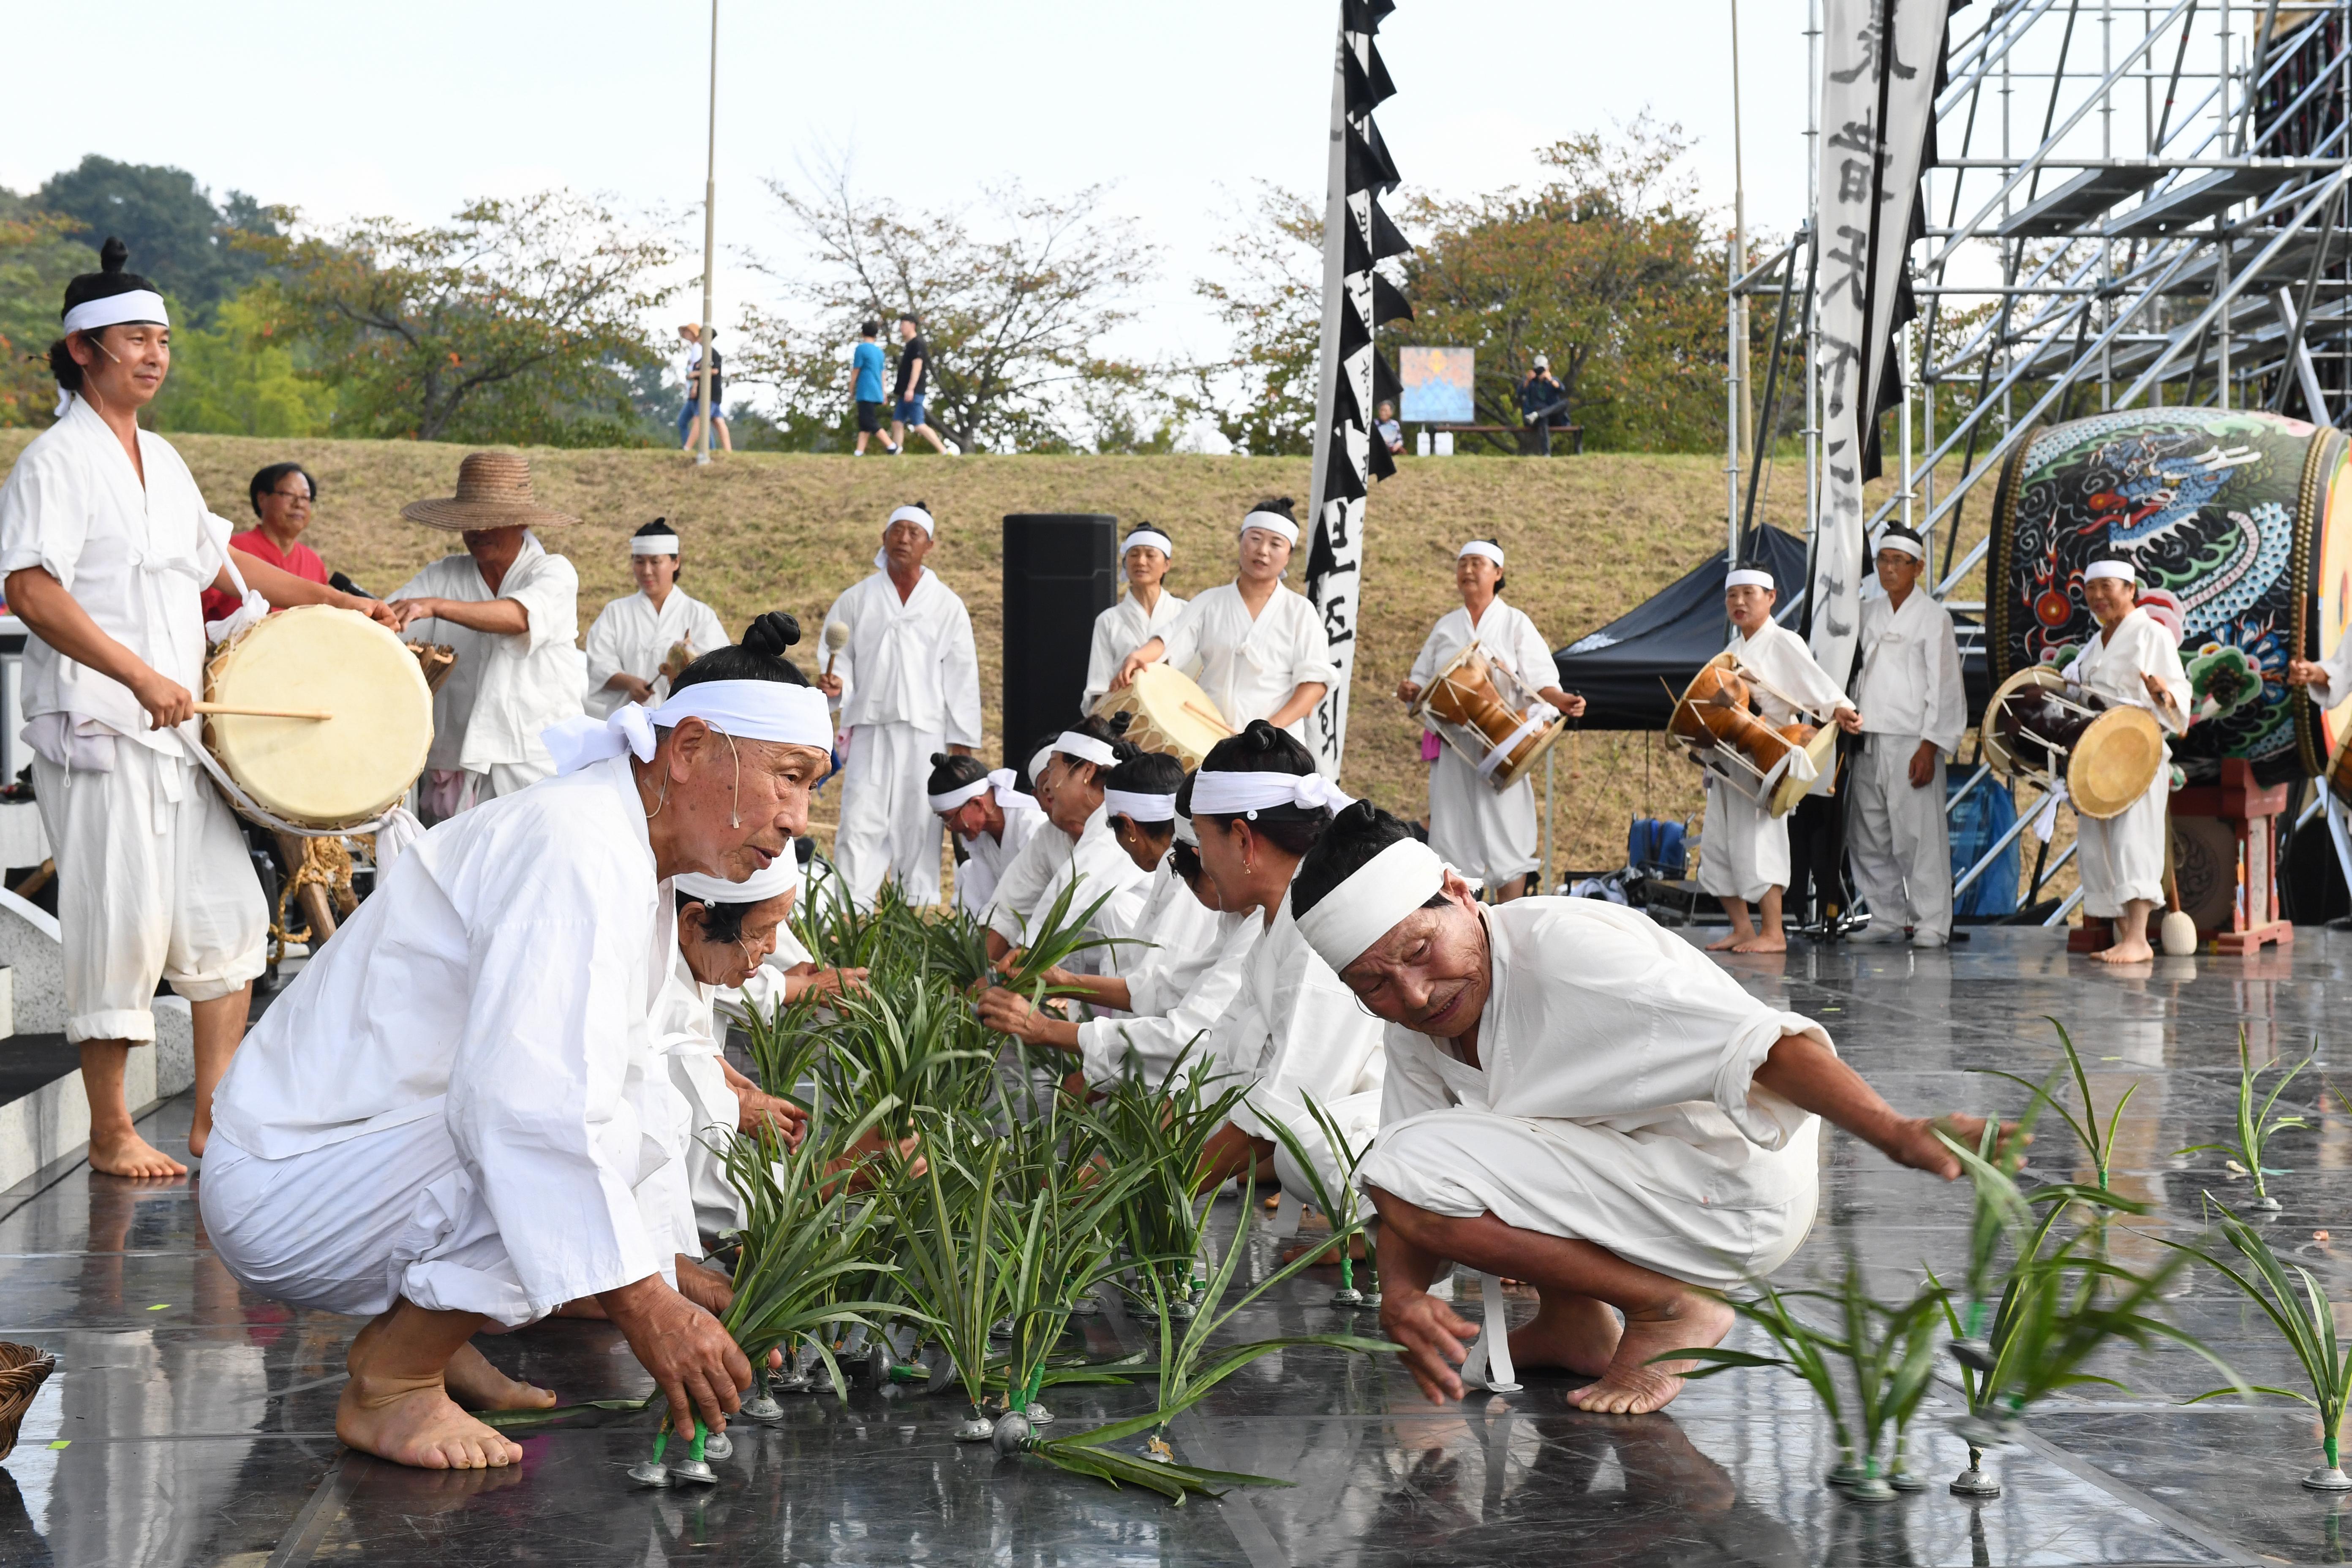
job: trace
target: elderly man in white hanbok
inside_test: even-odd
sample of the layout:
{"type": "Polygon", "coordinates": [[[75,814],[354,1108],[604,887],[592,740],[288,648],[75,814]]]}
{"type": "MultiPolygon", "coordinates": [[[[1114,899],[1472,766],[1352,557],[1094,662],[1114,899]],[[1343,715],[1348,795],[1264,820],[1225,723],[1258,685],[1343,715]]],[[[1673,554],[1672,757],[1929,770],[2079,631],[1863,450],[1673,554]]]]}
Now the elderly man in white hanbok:
{"type": "MultiPolygon", "coordinates": [[[[988,911],[985,942],[992,961],[1032,944],[1042,933],[1065,889],[1072,889],[1065,918],[1076,918],[1103,900],[1084,926],[1089,937],[1120,937],[1129,932],[1143,902],[1148,877],[1121,847],[1109,824],[1102,781],[1118,757],[1104,721],[1089,718],[1055,741],[1040,787],[1046,802],[1045,819],[1008,868],[988,911]]],[[[1090,949],[1087,969],[1099,970],[1099,952],[1090,949]]]]}
{"type": "Polygon", "coordinates": [[[1853,699],[1863,713],[1863,748],[1851,767],[1848,850],[1857,893],[1872,910],[1872,923],[1849,940],[1869,942],[1901,942],[1907,928],[1913,946],[1934,948],[1948,944],[1952,919],[1952,878],[1946,804],[1945,768],[1967,725],[1967,703],[1952,619],[1942,605],[1916,586],[1927,559],[1924,541],[1910,529],[1893,524],[1882,531],[1874,559],[1881,595],[1864,600],[1861,622],[1862,665],[1853,684],[1853,699]]]}
{"type": "Polygon", "coordinates": [[[1098,614],[1094,625],[1087,679],[1081,700],[1081,716],[1093,712],[1096,702],[1110,689],[1129,655],[1154,637],[1164,637],[1188,602],[1167,592],[1162,584],[1172,558],[1173,542],[1163,532],[1146,524],[1132,531],[1123,542],[1120,571],[1127,591],[1113,605],[1098,614]]]}
{"type": "MultiPolygon", "coordinates": [[[[1567,1368],[1599,1380],[1569,1398],[1588,1411],[1633,1414],[1657,1409],[1673,1398],[1690,1363],[1652,1364],[1667,1352],[1716,1345],[1734,1321],[1717,1291],[1772,1272],[1803,1240],[1817,1206],[1818,1118],[1826,1118],[1903,1163],[1954,1178],[1962,1167],[1927,1120],[1901,1118],[1841,1060],[1818,1023],[1765,1005],[1688,944],[1636,911],[1592,900],[1537,898],[1482,910],[1468,886],[1393,818],[1363,804],[1344,812],[1293,882],[1297,930],[1361,1004],[1386,1022],[1387,1093],[1378,1139],[1359,1176],[1381,1213],[1381,1324],[1429,1397],[1463,1396],[1459,1366],[1475,1330],[1428,1290],[1449,1262],[1534,1283],[1543,1297],[1538,1318],[1508,1338],[1513,1362],[1567,1368]]],[[[1954,1136],[1975,1138],[1983,1123],[1952,1119],[1954,1136]]]]}
{"type": "MultiPolygon", "coordinates": [[[[1788,823],[1709,771],[1706,780],[1699,881],[1701,890],[1717,897],[1731,920],[1731,934],[1709,946],[1744,953],[1786,951],[1780,908],[1790,872],[1788,823]],[[1758,904],[1761,929],[1750,925],[1748,906],[1758,904]]],[[[1771,619],[1777,595],[1771,574],[1759,567],[1735,568],[1727,576],[1726,608],[1735,630],[1727,650],[1760,679],[1753,692],[1765,723],[1777,730],[1798,721],[1800,706],[1814,718],[1833,714],[1838,726],[1851,733],[1861,731],[1861,714],[1835,682],[1816,665],[1803,639],[1771,619]]]]}
{"type": "Polygon", "coordinates": [[[978,665],[970,618],[964,603],[923,563],[935,545],[935,522],[929,511],[916,504],[891,512],[874,574],[838,597],[826,616],[826,637],[840,625],[847,633],[838,655],[830,654],[819,684],[836,705],[845,758],[834,858],[857,907],[869,907],[887,876],[916,905],[934,904],[940,898],[941,826],[925,790],[933,752],[971,753],[980,744],[982,719],[978,665]]]}
{"type": "Polygon", "coordinates": [[[934,753],[928,785],[929,806],[965,847],[955,871],[956,909],[983,920],[1004,872],[1045,819],[1038,800],[1019,791],[1013,769],[987,770],[975,757],[950,753],[934,753]]]}
{"type": "Polygon", "coordinates": [[[1078,1058],[1078,1073],[1088,1087],[1104,1088],[1132,1071],[1155,1087],[1225,1013],[1242,984],[1246,958],[1261,926],[1250,912],[1225,914],[1213,908],[1215,891],[1200,867],[1197,837],[1175,810],[1182,764],[1171,756],[1149,754],[1120,763],[1105,789],[1105,808],[1118,843],[1137,866],[1149,873],[1142,903],[1124,935],[1136,939],[1113,949],[1107,974],[1088,976],[1056,969],[1047,972],[1048,984],[1081,997],[1097,1009],[1097,1016],[1078,1023],[1031,1006],[1025,998],[999,987],[982,994],[980,1015],[992,1026],[1027,1042],[1068,1051],[1078,1058]]]}
{"type": "Polygon", "coordinates": [[[391,619],[380,605],[300,579],[230,545],[231,524],[213,514],[178,453],[136,420],[162,386],[171,362],[164,300],[147,279],[125,270],[121,243],[109,239],[101,272],[77,276],[66,289],[61,340],[50,357],[61,388],[58,420],[26,445],[0,489],[0,561],[8,608],[30,629],[17,689],[40,818],[56,864],[66,1040],[77,1046],[89,1115],[89,1160],[92,1169],[129,1178],[184,1175],[186,1167],[147,1142],[135,1130],[124,1088],[130,1050],[156,1039],[152,1005],[161,980],[191,1003],[195,1092],[189,1152],[205,1152],[214,1089],[246,1028],[251,980],[264,969],[268,914],[239,829],[226,802],[194,768],[207,639],[201,595],[215,587],[243,600],[217,637],[258,621],[271,605],[328,604],[391,619]]]}
{"type": "Polygon", "coordinates": [[[726,1280],[679,1264],[684,1106],[670,1083],[650,1014],[678,941],[665,878],[693,870],[740,879],[788,855],[829,752],[830,724],[819,695],[795,682],[762,618],[708,681],[689,670],[660,710],[628,705],[601,726],[581,718],[550,734],[562,774],[442,825],[396,861],[379,889],[263,1019],[226,1079],[200,1200],[213,1248],[246,1287],[299,1308],[375,1318],[353,1342],[336,1429],[347,1445],[402,1464],[461,1469],[513,1463],[520,1449],[453,1404],[451,1393],[493,1405],[550,1404],[550,1396],[499,1378],[467,1345],[474,1333],[527,1323],[593,1296],[652,1375],[679,1427],[720,1426],[751,1374],[713,1313],[727,1301],[726,1280]]]}
{"type": "MultiPolygon", "coordinates": [[[[1428,778],[1430,845],[1446,862],[1493,889],[1497,901],[1507,901],[1526,890],[1528,875],[1538,866],[1538,838],[1533,778],[1525,778],[1499,792],[1483,771],[1449,745],[1441,747],[1428,778]]],[[[1555,710],[1572,719],[1584,712],[1585,700],[1560,690],[1551,650],[1525,612],[1502,602],[1505,553],[1493,541],[1472,540],[1458,552],[1454,578],[1464,605],[1438,619],[1397,695],[1409,707],[1474,641],[1490,661],[1505,668],[1555,710]]]]}
{"type": "Polygon", "coordinates": [[[1195,678],[1231,726],[1238,730],[1262,719],[1304,741],[1306,720],[1335,678],[1327,634],[1311,601],[1281,584],[1299,532],[1287,500],[1261,504],[1245,516],[1240,531],[1237,576],[1233,583],[1211,588],[1188,604],[1173,626],[1128,656],[1111,684],[1123,689],[1145,665],[1163,660],[1195,678]]]}
{"type": "Polygon", "coordinates": [[[583,713],[586,662],[576,646],[578,577],[571,562],[544,549],[533,530],[575,526],[579,519],[536,505],[527,458],[505,453],[478,452],[462,461],[455,497],[410,503],[402,517],[432,528],[462,533],[465,549],[428,564],[394,594],[390,604],[408,641],[451,646],[457,658],[434,699],[434,739],[427,756],[423,816],[428,823],[442,821],[481,802],[510,795],[553,773],[554,763],[541,737],[545,729],[583,713]]]}
{"type": "Polygon", "coordinates": [[[664,518],[640,527],[630,541],[630,566],[639,592],[607,603],[591,626],[586,637],[587,713],[601,719],[626,700],[656,706],[669,695],[671,675],[691,658],[728,645],[730,639],[714,610],[676,586],[682,574],[680,541],[664,518]]]}
{"type": "MultiPolygon", "coordinates": [[[[2185,731],[2191,693],[2174,636],[2137,605],[2137,569],[2127,558],[2113,557],[2092,561],[2084,572],[2084,595],[2101,628],[2063,672],[2066,678],[2112,704],[2136,706],[2152,712],[2164,732],[2176,735],[2185,731]]],[[[2146,792],[2121,814],[2103,821],[2077,814],[2078,859],[2086,917],[2116,921],[2114,943],[2092,955],[2109,963],[2149,962],[2155,955],[2147,931],[2154,907],[2162,901],[2170,772],[2168,747],[2146,792]]]]}

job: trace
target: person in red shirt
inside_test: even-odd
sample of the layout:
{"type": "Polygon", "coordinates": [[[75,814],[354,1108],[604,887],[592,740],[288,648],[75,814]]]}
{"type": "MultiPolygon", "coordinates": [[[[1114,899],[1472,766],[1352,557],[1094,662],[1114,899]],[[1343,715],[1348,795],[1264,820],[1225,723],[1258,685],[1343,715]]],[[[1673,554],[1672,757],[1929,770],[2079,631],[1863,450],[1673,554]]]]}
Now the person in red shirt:
{"type": "MultiPolygon", "coordinates": [[[[316,481],[297,463],[270,464],[255,474],[249,483],[249,501],[260,522],[257,528],[233,535],[230,544],[300,579],[325,584],[330,577],[320,555],[298,541],[310,522],[317,492],[316,481]]],[[[205,620],[224,620],[238,607],[235,596],[208,589],[203,596],[205,620]]]]}

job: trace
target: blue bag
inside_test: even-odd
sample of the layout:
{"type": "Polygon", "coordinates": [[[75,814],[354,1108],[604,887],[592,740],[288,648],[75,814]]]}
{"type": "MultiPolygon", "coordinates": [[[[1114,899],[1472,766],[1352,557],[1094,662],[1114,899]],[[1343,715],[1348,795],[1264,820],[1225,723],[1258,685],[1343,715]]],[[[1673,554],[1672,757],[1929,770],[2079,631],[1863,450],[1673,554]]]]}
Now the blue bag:
{"type": "Polygon", "coordinates": [[[1652,818],[1633,818],[1629,826],[1627,865],[1642,876],[1680,879],[1687,873],[1686,828],[1683,823],[1652,818]]]}
{"type": "MultiPolygon", "coordinates": [[[[1989,777],[1948,813],[1951,874],[1956,883],[2016,821],[2015,804],[2007,785],[1989,777]]],[[[2018,908],[2020,871],[2019,840],[2012,840],[1991,866],[1958,897],[1955,916],[2000,916],[2014,913],[2018,908]]],[[[1948,796],[1966,782],[1968,774],[1956,772],[1947,774],[1948,796]]]]}

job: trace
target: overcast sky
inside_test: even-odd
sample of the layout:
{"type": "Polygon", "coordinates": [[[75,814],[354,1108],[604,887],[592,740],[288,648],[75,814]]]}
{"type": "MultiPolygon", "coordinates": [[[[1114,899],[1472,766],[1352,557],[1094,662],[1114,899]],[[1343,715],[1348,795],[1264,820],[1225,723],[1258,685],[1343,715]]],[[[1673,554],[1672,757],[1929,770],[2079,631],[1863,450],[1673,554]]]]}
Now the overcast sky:
{"type": "MultiPolygon", "coordinates": [[[[324,221],[378,212],[417,221],[445,216],[467,197],[567,186],[667,213],[679,240],[699,247],[709,9],[697,4],[411,0],[398,7],[225,0],[197,5],[115,0],[103,27],[156,68],[153,75],[90,70],[92,14],[60,5],[11,8],[10,134],[0,142],[0,184],[23,192],[89,153],[188,168],[218,196],[234,187],[324,221]]],[[[1213,352],[1219,338],[1190,291],[1257,179],[1320,195],[1337,3],[1297,0],[970,0],[873,5],[721,1],[718,139],[720,317],[761,286],[743,255],[791,256],[793,239],[759,177],[797,178],[811,160],[846,151],[864,187],[917,207],[961,203],[981,184],[1015,178],[1040,194],[1111,184],[1111,205],[1137,217],[1155,251],[1160,272],[1123,349],[1145,353],[1213,352]]],[[[1512,6],[1402,0],[1379,40],[1400,92],[1377,116],[1410,190],[1457,195],[1538,178],[1532,148],[1651,110],[1696,139],[1692,165],[1728,223],[1733,164],[1729,0],[1570,0],[1512,6]]],[[[1803,216],[1804,0],[1741,0],[1740,16],[1749,225],[1787,233],[1803,216]]]]}

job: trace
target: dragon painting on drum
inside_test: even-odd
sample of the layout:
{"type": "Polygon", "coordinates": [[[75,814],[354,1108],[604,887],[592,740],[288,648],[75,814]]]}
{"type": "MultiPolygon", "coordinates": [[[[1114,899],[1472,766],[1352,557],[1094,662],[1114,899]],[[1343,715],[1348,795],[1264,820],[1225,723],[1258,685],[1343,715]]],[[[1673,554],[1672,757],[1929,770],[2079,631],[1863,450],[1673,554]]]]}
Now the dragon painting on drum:
{"type": "Polygon", "coordinates": [[[1988,568],[1988,645],[1995,684],[2032,663],[2066,665],[2096,628],[2081,592],[2084,568],[2110,550],[2131,557],[2138,570],[2142,606],[2177,636],[2191,679],[2197,723],[2172,744],[2175,759],[2195,781],[2217,776],[2221,758],[2246,759],[2267,783],[2320,772],[2352,709],[2324,715],[2282,679],[2291,657],[2316,658],[2344,634],[2352,590],[2352,523],[2331,527],[2336,517],[2352,517],[2346,439],[2337,432],[2266,412],[2176,407],[2106,414],[2038,430],[2014,450],[2000,477],[1988,568]]]}

